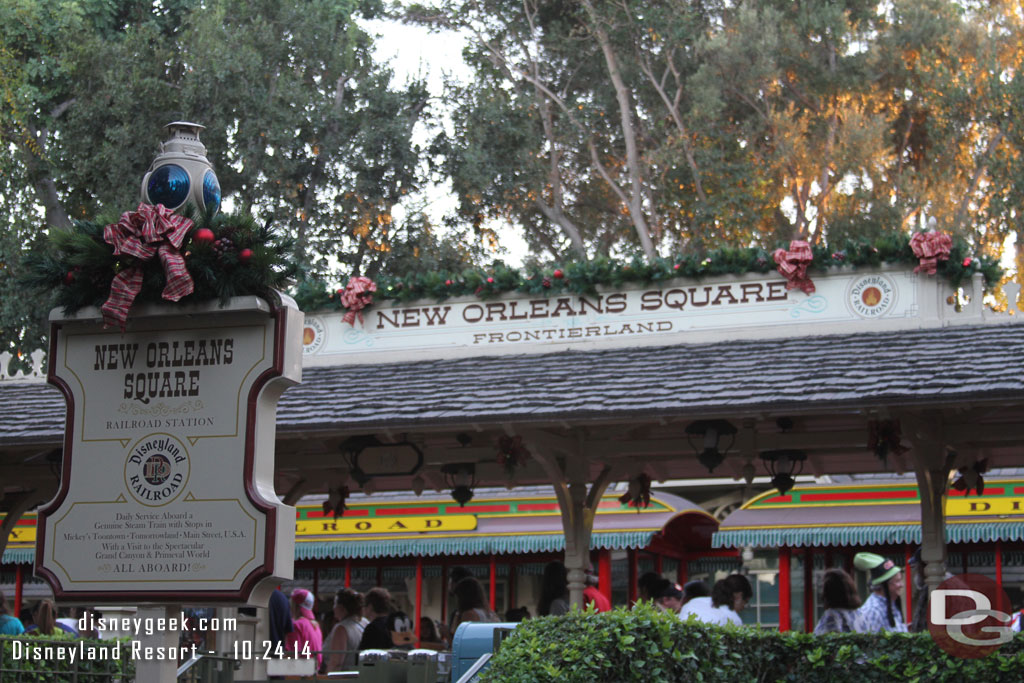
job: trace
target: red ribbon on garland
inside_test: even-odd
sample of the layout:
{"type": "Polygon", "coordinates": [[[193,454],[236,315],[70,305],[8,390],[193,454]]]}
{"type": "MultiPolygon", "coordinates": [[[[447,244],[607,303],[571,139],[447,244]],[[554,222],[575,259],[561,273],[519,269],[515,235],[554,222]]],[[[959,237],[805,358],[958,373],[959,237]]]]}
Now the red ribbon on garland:
{"type": "Polygon", "coordinates": [[[807,274],[807,268],[813,261],[813,253],[808,242],[801,240],[792,240],[788,251],[781,248],[776,250],[773,255],[774,260],[778,264],[777,271],[787,279],[786,289],[799,288],[807,294],[815,293],[815,286],[807,274]]]}
{"type": "Polygon", "coordinates": [[[191,220],[176,214],[161,204],[155,206],[140,202],[136,211],[123,213],[118,223],[107,225],[104,229],[104,241],[114,247],[114,255],[134,257],[138,262],[119,272],[112,281],[109,297],[101,308],[105,325],[118,325],[124,332],[128,312],[141,288],[144,276],[142,265],[158,254],[166,276],[166,285],[162,293],[162,298],[169,301],[177,301],[193,292],[194,284],[179,250],[187,233],[194,224],[191,220]]]}
{"type": "Polygon", "coordinates": [[[915,268],[914,273],[924,272],[931,275],[936,273],[937,264],[939,260],[945,261],[949,259],[952,246],[951,236],[945,233],[933,231],[925,233],[916,233],[909,242],[914,254],[920,259],[920,265],[915,268]]]}
{"type": "Polygon", "coordinates": [[[372,294],[377,291],[377,286],[370,278],[359,276],[351,278],[341,294],[341,304],[349,310],[343,317],[343,321],[354,326],[354,322],[357,316],[362,325],[364,320],[361,310],[372,303],[372,294]]]}

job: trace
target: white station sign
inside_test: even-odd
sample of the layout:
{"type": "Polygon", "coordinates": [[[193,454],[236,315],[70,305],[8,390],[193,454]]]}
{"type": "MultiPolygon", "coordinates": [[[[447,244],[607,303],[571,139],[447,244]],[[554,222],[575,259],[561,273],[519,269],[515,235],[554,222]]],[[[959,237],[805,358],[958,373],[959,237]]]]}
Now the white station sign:
{"type": "Polygon", "coordinates": [[[708,332],[729,332],[741,329],[778,330],[800,325],[872,324],[876,321],[918,317],[918,276],[909,271],[839,272],[813,278],[817,290],[810,294],[786,288],[786,281],[777,275],[735,277],[727,276],[703,281],[673,280],[646,288],[583,294],[560,294],[547,297],[507,296],[497,300],[461,300],[439,303],[419,302],[400,305],[384,300],[363,311],[364,322],[344,323],[340,313],[308,315],[302,332],[306,365],[333,364],[341,357],[356,362],[361,355],[371,362],[422,352],[446,355],[513,353],[552,350],[552,345],[568,348],[681,343],[708,332]]]}
{"type": "Polygon", "coordinates": [[[301,379],[300,336],[302,315],[292,304],[271,308],[261,298],[235,298],[229,307],[186,316],[166,307],[164,314],[133,316],[125,333],[103,328],[98,320],[57,319],[53,325],[49,381],[62,389],[68,405],[62,482],[57,498],[41,511],[36,570],[50,582],[58,600],[93,599],[108,602],[258,602],[278,581],[292,577],[295,509],[279,503],[273,492],[273,448],[276,402],[282,391],[301,379]]]}

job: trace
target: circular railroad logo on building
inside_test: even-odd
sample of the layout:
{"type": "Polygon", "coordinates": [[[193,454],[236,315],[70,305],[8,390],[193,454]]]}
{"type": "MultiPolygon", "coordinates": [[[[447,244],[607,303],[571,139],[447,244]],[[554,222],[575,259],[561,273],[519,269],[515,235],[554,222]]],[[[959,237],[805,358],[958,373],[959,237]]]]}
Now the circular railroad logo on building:
{"type": "Polygon", "coordinates": [[[188,453],[184,445],[176,438],[168,434],[152,434],[141,439],[131,447],[125,463],[124,478],[126,486],[131,496],[144,505],[155,507],[164,505],[176,499],[184,489],[190,475],[190,463],[188,453]]]}
{"type": "Polygon", "coordinates": [[[326,328],[322,320],[317,317],[306,317],[303,332],[303,354],[308,355],[317,353],[323,346],[326,341],[326,328]]]}
{"type": "Polygon", "coordinates": [[[896,290],[895,283],[886,275],[868,275],[854,279],[847,291],[846,299],[849,309],[857,316],[868,319],[878,318],[887,314],[893,307],[896,301],[896,290]]]}

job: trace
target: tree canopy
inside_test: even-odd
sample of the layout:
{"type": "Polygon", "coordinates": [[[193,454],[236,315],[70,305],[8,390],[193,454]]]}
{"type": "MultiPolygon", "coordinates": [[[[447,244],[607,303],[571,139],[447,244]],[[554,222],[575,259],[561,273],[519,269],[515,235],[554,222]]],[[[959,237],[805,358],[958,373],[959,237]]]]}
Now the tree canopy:
{"type": "Polygon", "coordinates": [[[383,267],[423,259],[427,265],[456,266],[479,259],[479,248],[444,236],[414,206],[403,212],[409,220],[395,222],[395,206],[425,182],[425,160],[413,137],[414,126],[431,116],[428,92],[421,80],[395,86],[390,68],[374,61],[372,39],[356,22],[382,13],[380,0],[160,0],[8,0],[0,4],[0,86],[5,102],[0,114],[0,138],[7,154],[0,155],[2,223],[0,230],[0,319],[6,351],[26,353],[37,345],[46,311],[19,296],[15,273],[22,257],[35,246],[47,227],[66,228],[73,219],[113,218],[137,205],[142,176],[166,136],[162,126],[174,120],[191,120],[207,126],[202,136],[226,197],[240,210],[270,220],[296,240],[295,260],[305,272],[320,276],[375,273],[383,267]]]}
{"type": "Polygon", "coordinates": [[[388,67],[373,61],[373,40],[356,21],[386,14],[382,0],[7,0],[0,4],[0,138],[7,154],[0,155],[0,322],[4,350],[24,354],[41,336],[44,310],[20,294],[13,274],[24,255],[39,246],[46,228],[134,209],[142,176],[163,136],[162,125],[176,119],[199,121],[226,200],[283,228],[296,241],[295,262],[310,274],[341,276],[427,268],[457,270],[483,259],[478,239],[499,221],[522,232],[536,260],[642,254],[648,261],[680,251],[696,254],[719,247],[772,247],[798,237],[814,243],[901,234],[935,223],[989,256],[998,256],[1010,235],[1024,244],[1019,218],[1024,202],[1024,114],[1021,109],[1024,11],[1012,0],[835,0],[802,4],[779,0],[440,0],[399,6],[405,20],[469,36],[464,55],[474,74],[468,82],[450,84],[439,107],[420,80],[397,86],[388,67]],[[459,206],[442,232],[409,199],[431,179],[451,184],[459,206]],[[451,124],[423,151],[415,143],[414,128],[448,113],[451,124]]]}
{"type": "Polygon", "coordinates": [[[993,255],[1016,229],[1022,205],[1022,113],[1013,103],[1021,94],[1024,18],[1019,3],[936,0],[838,0],[834,2],[639,0],[443,0],[407,10],[408,20],[463,31],[472,38],[466,54],[477,74],[471,83],[449,90],[449,103],[455,115],[454,132],[439,140],[466,222],[504,219],[524,230],[533,248],[558,256],[641,250],[649,257],[671,250],[775,243],[798,237],[815,242],[925,228],[929,217],[993,255]]]}

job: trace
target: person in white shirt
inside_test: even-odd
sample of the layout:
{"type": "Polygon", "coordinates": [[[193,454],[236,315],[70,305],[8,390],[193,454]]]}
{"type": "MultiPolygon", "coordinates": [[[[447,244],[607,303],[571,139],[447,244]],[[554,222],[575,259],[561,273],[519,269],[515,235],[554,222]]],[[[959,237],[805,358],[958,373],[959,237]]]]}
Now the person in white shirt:
{"type": "Polygon", "coordinates": [[[726,625],[724,624],[742,625],[742,621],[738,613],[746,606],[752,596],[752,587],[745,575],[733,574],[715,583],[712,589],[710,597],[697,597],[687,602],[682,608],[679,615],[682,620],[694,619],[711,624],[726,625]]]}

